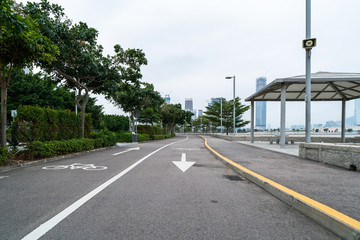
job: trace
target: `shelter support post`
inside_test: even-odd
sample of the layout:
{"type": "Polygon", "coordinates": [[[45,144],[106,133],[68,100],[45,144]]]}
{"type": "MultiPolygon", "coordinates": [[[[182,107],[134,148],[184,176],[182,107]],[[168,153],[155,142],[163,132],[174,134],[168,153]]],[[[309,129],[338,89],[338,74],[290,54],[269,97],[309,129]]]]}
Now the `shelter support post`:
{"type": "Polygon", "coordinates": [[[250,137],[251,143],[254,143],[254,102],[252,99],[251,104],[251,133],[250,137]]]}
{"type": "Polygon", "coordinates": [[[345,143],[345,134],[346,130],[345,126],[346,116],[346,101],[344,98],[342,101],[342,116],[341,120],[342,118],[341,127],[341,142],[344,143],[345,143]]]}
{"type": "Polygon", "coordinates": [[[283,83],[281,87],[281,107],[280,132],[280,147],[283,148],[285,147],[285,125],[286,107],[286,84],[283,83]]]}

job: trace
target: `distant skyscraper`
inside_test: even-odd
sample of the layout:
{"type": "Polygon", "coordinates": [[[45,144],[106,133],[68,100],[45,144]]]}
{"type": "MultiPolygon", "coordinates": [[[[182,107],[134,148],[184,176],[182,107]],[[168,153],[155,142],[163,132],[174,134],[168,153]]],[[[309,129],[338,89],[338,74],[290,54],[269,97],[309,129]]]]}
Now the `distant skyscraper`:
{"type": "Polygon", "coordinates": [[[211,98],[211,102],[207,105],[210,106],[212,105],[216,102],[220,102],[220,98],[219,97],[217,98],[211,98]]]}
{"type": "Polygon", "coordinates": [[[360,99],[356,99],[355,102],[355,106],[354,113],[356,125],[359,125],[360,123],[360,99]]]}
{"type": "MultiPolygon", "coordinates": [[[[256,122],[255,127],[259,129],[266,129],[266,102],[256,102],[256,122]]],[[[258,91],[265,86],[266,86],[266,79],[265,77],[261,77],[257,79],[256,80],[256,91],[258,91]]]]}
{"type": "Polygon", "coordinates": [[[193,102],[192,98],[185,98],[185,110],[187,110],[193,112],[193,102]]]}
{"type": "Polygon", "coordinates": [[[198,111],[198,116],[202,116],[203,114],[203,112],[200,108],[198,111]]]}
{"type": "Polygon", "coordinates": [[[170,95],[165,95],[164,99],[167,104],[170,104],[170,95]]]}

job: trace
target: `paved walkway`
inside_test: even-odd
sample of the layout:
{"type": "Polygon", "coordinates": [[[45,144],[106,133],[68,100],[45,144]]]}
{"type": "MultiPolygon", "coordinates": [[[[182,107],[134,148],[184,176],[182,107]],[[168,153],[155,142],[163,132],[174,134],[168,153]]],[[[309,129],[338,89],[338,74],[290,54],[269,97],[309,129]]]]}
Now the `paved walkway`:
{"type": "Polygon", "coordinates": [[[285,149],[280,149],[280,145],[259,142],[254,144],[234,142],[207,136],[209,146],[222,155],[252,171],[253,171],[282,185],[326,205],[359,221],[360,219],[360,173],[332,166],[309,160],[299,158],[290,154],[297,151],[297,145],[286,145],[285,149]],[[275,150],[287,153],[274,152],[275,150]]]}
{"type": "Polygon", "coordinates": [[[276,143],[271,144],[268,142],[260,141],[256,141],[253,143],[252,143],[249,141],[235,141],[237,142],[245,145],[252,146],[264,149],[282,153],[291,155],[296,156],[298,156],[298,153],[299,143],[291,144],[286,144],[284,148],[280,148],[280,144],[276,144],[276,143]]]}

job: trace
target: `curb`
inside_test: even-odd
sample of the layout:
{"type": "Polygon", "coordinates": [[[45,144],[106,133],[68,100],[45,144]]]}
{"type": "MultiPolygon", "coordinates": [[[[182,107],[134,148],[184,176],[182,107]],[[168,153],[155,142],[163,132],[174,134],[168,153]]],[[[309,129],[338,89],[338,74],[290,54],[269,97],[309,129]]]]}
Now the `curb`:
{"type": "Polygon", "coordinates": [[[58,156],[51,158],[47,158],[34,161],[31,161],[23,163],[12,165],[1,167],[0,168],[0,173],[5,172],[6,172],[22,168],[27,167],[40,165],[44,163],[57,161],[65,159],[69,159],[78,156],[80,156],[88,154],[95,152],[104,151],[108,149],[123,147],[132,146],[132,145],[136,145],[139,143],[135,143],[117,144],[117,145],[104,148],[100,148],[87,151],[80,152],[64,155],[58,156]]]}
{"type": "Polygon", "coordinates": [[[212,154],[226,165],[243,176],[244,177],[275,196],[282,201],[316,222],[339,237],[343,239],[360,240],[360,222],[340,212],[294,191],[279,184],[256,173],[238,164],[223,156],[211,148],[207,143],[207,139],[201,136],[205,141],[205,146],[212,154]]]}

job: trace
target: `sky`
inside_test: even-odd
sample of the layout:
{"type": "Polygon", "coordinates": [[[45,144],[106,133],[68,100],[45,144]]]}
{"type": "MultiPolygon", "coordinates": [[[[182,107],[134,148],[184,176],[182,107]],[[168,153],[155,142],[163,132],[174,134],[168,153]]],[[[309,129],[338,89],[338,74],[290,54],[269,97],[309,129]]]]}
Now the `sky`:
{"type": "MultiPolygon", "coordinates": [[[[227,76],[236,76],[236,84],[235,91],[245,104],[251,105],[243,100],[255,92],[257,77],[267,77],[267,84],[276,79],[305,74],[305,51],[302,47],[302,41],[305,37],[305,0],[151,0],[49,0],[53,3],[57,3],[63,7],[67,16],[75,22],[83,21],[99,31],[98,43],[103,45],[105,54],[113,54],[113,46],[118,43],[124,48],[136,48],[143,49],[149,64],[142,69],[143,76],[142,80],[153,84],[162,95],[169,94],[171,98],[171,103],[181,103],[184,108],[185,98],[193,98],[194,108],[204,110],[211,98],[218,97],[232,99],[233,91],[233,82],[224,78],[227,76]]],[[[360,72],[359,58],[360,50],[360,27],[359,0],[317,0],[312,2],[311,37],[317,38],[317,45],[312,51],[312,72],[324,71],[333,72],[360,72]]],[[[341,119],[341,102],[312,102],[312,123],[325,123],[325,121],[341,119]]],[[[305,125],[305,104],[301,102],[287,103],[286,116],[286,127],[296,124],[305,125]]],[[[276,129],[280,124],[280,102],[268,102],[267,107],[267,126],[276,129]]],[[[124,113],[100,96],[98,102],[104,105],[106,114],[122,114],[124,113]]],[[[347,117],[353,116],[355,103],[349,101],[346,110],[347,117]]],[[[250,120],[250,110],[244,114],[244,120],[250,120]]]]}

